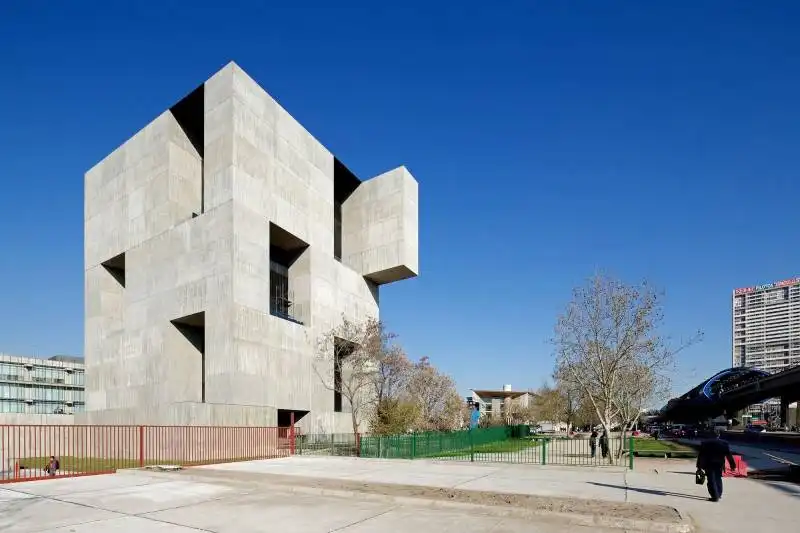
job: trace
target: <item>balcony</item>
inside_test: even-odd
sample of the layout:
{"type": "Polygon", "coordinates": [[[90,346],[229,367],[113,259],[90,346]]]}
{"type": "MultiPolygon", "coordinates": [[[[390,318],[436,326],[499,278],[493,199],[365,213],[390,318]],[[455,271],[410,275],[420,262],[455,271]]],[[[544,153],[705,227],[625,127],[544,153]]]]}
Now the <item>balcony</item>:
{"type": "Polygon", "coordinates": [[[301,325],[303,325],[302,321],[295,317],[293,310],[293,302],[288,298],[277,296],[272,296],[270,299],[270,315],[301,325]]]}

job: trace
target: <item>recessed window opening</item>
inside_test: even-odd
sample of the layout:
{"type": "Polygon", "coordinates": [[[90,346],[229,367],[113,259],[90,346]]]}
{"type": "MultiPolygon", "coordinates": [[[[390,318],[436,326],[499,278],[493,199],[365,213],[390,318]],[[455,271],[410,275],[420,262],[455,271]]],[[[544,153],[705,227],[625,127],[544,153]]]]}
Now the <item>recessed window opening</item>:
{"type": "Polygon", "coordinates": [[[292,266],[308,247],[308,244],[274,224],[270,223],[270,246],[269,250],[270,272],[269,286],[270,290],[270,299],[269,306],[271,315],[300,324],[303,324],[293,294],[291,270],[292,266]]]}
{"type": "Polygon", "coordinates": [[[334,158],[334,257],[337,261],[341,261],[342,257],[342,207],[344,203],[352,194],[361,183],[359,179],[342,163],[338,159],[334,158]]]}

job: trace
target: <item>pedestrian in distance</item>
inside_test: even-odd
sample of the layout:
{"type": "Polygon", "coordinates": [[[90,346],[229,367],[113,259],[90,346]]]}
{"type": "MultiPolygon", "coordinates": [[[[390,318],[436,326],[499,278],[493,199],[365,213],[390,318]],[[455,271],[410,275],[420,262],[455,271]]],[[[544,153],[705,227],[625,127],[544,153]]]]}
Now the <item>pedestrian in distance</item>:
{"type": "Polygon", "coordinates": [[[45,468],[45,472],[50,476],[55,476],[60,467],[59,461],[53,456],[50,456],[48,463],[45,468]]]}
{"type": "Polygon", "coordinates": [[[590,450],[590,457],[595,459],[596,455],[596,450],[597,446],[598,434],[597,430],[593,428],[591,432],[589,440],[590,450]]]}
{"type": "Polygon", "coordinates": [[[720,439],[720,435],[717,431],[713,437],[702,442],[698,454],[696,466],[698,470],[705,473],[708,492],[710,497],[709,500],[713,502],[717,502],[722,498],[723,490],[723,485],[722,476],[726,459],[732,471],[736,469],[736,464],[728,443],[720,439]]]}
{"type": "Polygon", "coordinates": [[[601,449],[601,453],[603,458],[607,458],[609,454],[609,439],[607,431],[604,429],[602,434],[600,437],[599,441],[601,449]]]}

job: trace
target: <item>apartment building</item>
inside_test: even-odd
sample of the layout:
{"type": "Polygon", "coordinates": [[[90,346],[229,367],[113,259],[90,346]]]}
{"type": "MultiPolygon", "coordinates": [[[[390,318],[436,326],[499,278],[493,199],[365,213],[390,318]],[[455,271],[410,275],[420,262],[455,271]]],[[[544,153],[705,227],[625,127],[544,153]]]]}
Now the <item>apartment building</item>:
{"type": "Polygon", "coordinates": [[[741,366],[754,368],[773,373],[784,370],[800,363],[800,277],[765,284],[735,289],[732,298],[733,341],[732,366],[736,367],[741,366]]]}
{"type": "Polygon", "coordinates": [[[56,356],[46,359],[0,354],[0,414],[68,415],[85,410],[84,389],[85,378],[83,358],[69,356],[56,356]]]}
{"type": "MultiPolygon", "coordinates": [[[[732,367],[748,367],[774,373],[800,364],[800,276],[771,283],[735,289],[733,293],[732,324],[732,367]]],[[[752,406],[748,409],[750,417],[757,419],[767,419],[777,416],[780,404],[779,400],[773,399],[752,406]]]]}

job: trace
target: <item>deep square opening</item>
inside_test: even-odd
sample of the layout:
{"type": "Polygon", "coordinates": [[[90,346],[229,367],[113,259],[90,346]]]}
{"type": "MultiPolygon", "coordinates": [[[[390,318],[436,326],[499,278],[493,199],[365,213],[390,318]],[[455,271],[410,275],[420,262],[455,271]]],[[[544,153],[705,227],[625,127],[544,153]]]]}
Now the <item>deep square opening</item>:
{"type": "Polygon", "coordinates": [[[361,183],[357,176],[352,172],[338,159],[334,158],[334,257],[337,261],[341,261],[342,255],[342,204],[348,199],[361,183]]]}
{"type": "Polygon", "coordinates": [[[334,359],[333,378],[334,400],[334,412],[344,412],[343,390],[346,371],[346,358],[354,352],[356,345],[352,342],[338,337],[334,339],[334,359]]]}
{"type": "Polygon", "coordinates": [[[119,283],[121,287],[125,288],[126,284],[125,267],[126,269],[125,254],[124,252],[100,264],[106,271],[119,283]]]}
{"type": "Polygon", "coordinates": [[[205,403],[205,376],[206,372],[205,367],[205,312],[200,312],[170,321],[172,324],[192,346],[200,362],[200,390],[201,402],[205,403]]]}
{"type": "Polygon", "coordinates": [[[310,412],[306,410],[278,409],[277,412],[277,423],[278,427],[290,427],[292,420],[292,414],[294,414],[294,420],[295,424],[310,412]]]}
{"type": "Polygon", "coordinates": [[[290,270],[292,266],[308,247],[308,244],[275,224],[270,223],[270,247],[269,251],[270,267],[270,313],[274,316],[302,324],[300,319],[294,308],[295,304],[291,284],[290,270]]]}

